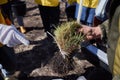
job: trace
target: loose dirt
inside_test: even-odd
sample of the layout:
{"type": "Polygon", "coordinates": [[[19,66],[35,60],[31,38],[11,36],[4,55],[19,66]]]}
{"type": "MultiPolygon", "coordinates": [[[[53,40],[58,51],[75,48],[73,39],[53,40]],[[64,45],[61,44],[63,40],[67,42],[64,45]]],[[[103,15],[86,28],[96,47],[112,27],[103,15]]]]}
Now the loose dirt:
{"type": "MultiPolygon", "coordinates": [[[[62,64],[62,58],[58,57],[61,56],[60,53],[59,53],[56,45],[55,42],[50,42],[46,39],[46,35],[44,32],[44,28],[42,24],[42,22],[37,5],[38,4],[34,3],[34,0],[26,0],[27,6],[27,12],[25,16],[24,17],[24,24],[27,31],[27,33],[25,33],[26,38],[30,41],[30,45],[29,46],[19,45],[15,47],[14,46],[15,53],[17,60],[17,69],[15,74],[13,75],[19,78],[19,80],[50,80],[58,78],[62,78],[66,80],[76,80],[76,78],[80,75],[85,72],[84,68],[91,66],[92,66],[85,58],[83,54],[83,53],[80,52],[80,53],[76,55],[78,57],[74,57],[74,60],[76,64],[74,69],[73,69],[69,71],[65,74],[63,72],[65,71],[62,71],[66,69],[61,68],[66,64],[62,64]],[[59,62],[60,63],[55,63],[55,61],[59,62]],[[59,73],[60,70],[62,73],[59,73]]],[[[66,21],[66,15],[64,11],[65,5],[65,3],[61,3],[60,10],[61,8],[61,12],[60,21],[62,22],[66,21]]],[[[18,26],[18,25],[15,18],[15,24],[17,28],[18,26]]]]}

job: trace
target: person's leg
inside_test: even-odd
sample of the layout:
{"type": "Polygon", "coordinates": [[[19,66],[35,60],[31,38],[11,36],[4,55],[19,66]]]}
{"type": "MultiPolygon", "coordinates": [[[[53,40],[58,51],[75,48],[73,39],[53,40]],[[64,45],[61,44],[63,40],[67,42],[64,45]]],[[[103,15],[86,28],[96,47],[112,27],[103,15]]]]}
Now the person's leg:
{"type": "Polygon", "coordinates": [[[4,47],[0,47],[0,64],[2,64],[3,68],[7,70],[9,73],[10,71],[10,74],[14,73],[14,72],[16,69],[16,58],[14,53],[14,49],[6,46],[2,46],[4,47]]]}
{"type": "Polygon", "coordinates": [[[85,24],[86,26],[86,23],[87,11],[88,8],[83,6],[82,8],[81,19],[80,19],[82,24],[85,24]]]}
{"type": "Polygon", "coordinates": [[[78,16],[79,5],[80,4],[76,3],[75,15],[76,20],[78,16]]]}
{"type": "MultiPolygon", "coordinates": [[[[23,16],[20,16],[16,13],[18,13],[15,7],[14,6],[10,6],[12,7],[12,10],[14,14],[17,19],[18,24],[20,28],[20,32],[23,33],[27,32],[26,31],[24,27],[23,16]]],[[[13,3],[13,5],[14,5],[14,4],[13,3]]]]}
{"type": "Polygon", "coordinates": [[[26,29],[24,27],[23,17],[21,16],[16,16],[18,23],[20,27],[20,32],[25,33],[26,31],[26,29]]]}
{"type": "Polygon", "coordinates": [[[66,7],[65,11],[67,16],[68,21],[73,20],[75,20],[75,11],[76,5],[74,4],[75,5],[71,5],[67,7],[66,7]]]}
{"type": "Polygon", "coordinates": [[[87,25],[89,26],[93,26],[93,22],[95,14],[95,8],[89,8],[87,20],[87,25]]]}
{"type": "Polygon", "coordinates": [[[50,26],[49,15],[50,14],[49,11],[49,7],[39,5],[39,7],[38,5],[39,9],[42,21],[45,31],[46,32],[50,30],[50,26]]]}
{"type": "MultiPolygon", "coordinates": [[[[85,22],[86,18],[87,8],[83,6],[82,7],[82,11],[80,16],[80,18],[81,16],[80,21],[82,24],[86,24],[86,20],[85,22]]],[[[78,17],[79,5],[77,2],[76,4],[75,16],[76,20],[78,17]]]]}
{"type": "MultiPolygon", "coordinates": [[[[80,22],[85,25],[86,23],[87,10],[87,7],[82,6],[82,10],[80,22]]],[[[76,5],[75,17],[77,20],[79,8],[79,4],[77,2],[76,5]]]]}
{"type": "Polygon", "coordinates": [[[51,30],[55,28],[59,23],[60,15],[60,10],[59,6],[55,7],[52,7],[51,6],[49,15],[50,17],[50,31],[53,32],[51,30]]]}

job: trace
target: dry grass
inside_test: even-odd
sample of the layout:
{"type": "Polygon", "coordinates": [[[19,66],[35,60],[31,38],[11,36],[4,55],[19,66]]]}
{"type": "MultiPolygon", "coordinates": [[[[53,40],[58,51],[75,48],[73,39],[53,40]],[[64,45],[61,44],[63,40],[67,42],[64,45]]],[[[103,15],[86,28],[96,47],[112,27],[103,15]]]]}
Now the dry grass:
{"type": "Polygon", "coordinates": [[[80,49],[80,44],[84,39],[84,35],[82,33],[78,32],[78,29],[81,28],[80,24],[76,23],[78,22],[72,21],[71,22],[67,22],[63,23],[62,24],[57,26],[55,31],[54,32],[55,37],[54,37],[59,49],[59,54],[55,57],[54,61],[51,62],[55,65],[53,65],[53,69],[54,71],[59,73],[63,75],[67,74],[69,71],[74,70],[76,64],[75,63],[73,59],[73,54],[77,52],[74,52],[79,49],[80,49]]]}
{"type": "Polygon", "coordinates": [[[78,28],[81,28],[80,24],[76,23],[78,22],[73,21],[71,22],[67,22],[62,24],[58,26],[54,32],[56,43],[57,43],[61,53],[68,56],[69,54],[73,52],[77,49],[80,49],[80,44],[83,40],[84,39],[84,35],[81,34],[83,33],[78,32],[78,28]]]}

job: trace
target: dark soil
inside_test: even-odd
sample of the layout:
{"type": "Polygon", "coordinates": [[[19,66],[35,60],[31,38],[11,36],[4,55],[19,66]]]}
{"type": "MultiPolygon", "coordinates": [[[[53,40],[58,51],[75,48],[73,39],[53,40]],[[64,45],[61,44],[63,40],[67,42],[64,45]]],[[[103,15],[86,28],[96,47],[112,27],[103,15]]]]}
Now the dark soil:
{"type": "MultiPolygon", "coordinates": [[[[74,57],[74,68],[67,68],[71,65],[67,63],[63,60],[63,59],[58,51],[58,49],[55,43],[56,42],[51,42],[46,39],[46,35],[44,32],[44,30],[41,19],[37,5],[34,2],[34,0],[26,0],[27,6],[27,12],[24,18],[24,22],[27,33],[25,33],[26,38],[31,41],[29,46],[20,45],[15,47],[15,52],[17,59],[17,69],[15,74],[13,75],[19,78],[19,80],[51,80],[57,78],[62,78],[66,80],[76,80],[77,77],[81,75],[81,74],[85,72],[84,68],[91,66],[92,66],[85,58],[83,54],[84,53],[79,52],[78,54],[74,55],[78,57],[74,57]],[[67,66],[66,68],[63,66],[67,66]]],[[[60,7],[61,9],[61,15],[60,20],[61,22],[66,21],[66,15],[64,11],[65,4],[63,3],[62,2],[60,7]]],[[[16,27],[18,27],[18,26],[15,19],[16,27]]]]}

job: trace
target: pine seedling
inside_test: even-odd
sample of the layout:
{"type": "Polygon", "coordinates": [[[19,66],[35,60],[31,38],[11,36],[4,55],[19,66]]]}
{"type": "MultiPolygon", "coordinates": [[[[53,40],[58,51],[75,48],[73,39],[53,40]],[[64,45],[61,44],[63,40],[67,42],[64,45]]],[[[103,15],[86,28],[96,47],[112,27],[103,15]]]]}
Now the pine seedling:
{"type": "Polygon", "coordinates": [[[81,25],[74,21],[70,21],[72,22],[67,22],[57,26],[55,31],[54,32],[56,42],[59,47],[60,51],[62,55],[66,55],[69,56],[69,54],[70,54],[75,50],[80,48],[80,44],[84,39],[84,35],[82,33],[78,32],[78,28],[81,28],[81,25]]]}

